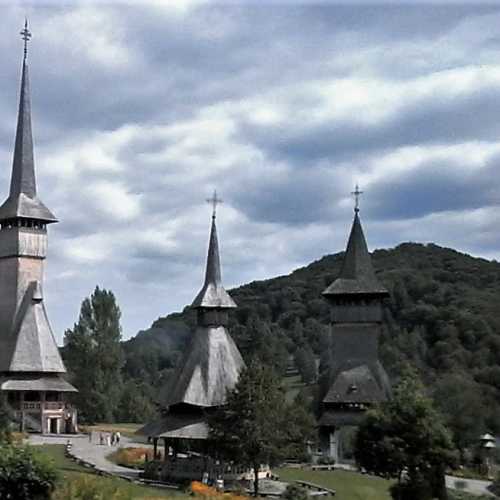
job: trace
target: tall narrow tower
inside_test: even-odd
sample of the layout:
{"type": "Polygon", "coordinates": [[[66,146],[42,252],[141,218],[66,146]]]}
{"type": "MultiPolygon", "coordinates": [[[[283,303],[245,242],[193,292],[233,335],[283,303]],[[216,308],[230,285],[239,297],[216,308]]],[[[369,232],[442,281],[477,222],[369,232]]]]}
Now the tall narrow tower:
{"type": "Polygon", "coordinates": [[[359,217],[358,197],[361,193],[356,185],[355,195],[356,199],[354,219],[346,250],[340,275],[323,293],[331,306],[332,337],[333,345],[333,363],[331,369],[331,384],[321,404],[320,429],[320,438],[323,452],[338,461],[345,459],[345,437],[342,431],[358,424],[363,413],[371,404],[387,400],[390,396],[390,385],[388,377],[379,359],[378,346],[383,319],[383,300],[389,296],[388,292],[380,283],[375,274],[359,217]]]}
{"type": "Polygon", "coordinates": [[[58,222],[56,218],[37,196],[34,161],[31,119],[31,109],[27,54],[27,44],[31,36],[26,22],[21,34],[24,41],[24,51],[17,127],[9,196],[0,209],[0,389],[7,392],[8,399],[22,428],[45,432],[64,432],[76,427],[76,414],[64,401],[63,393],[77,390],[60,376],[66,372],[47,317],[43,296],[43,268],[47,250],[47,224],[58,222]]]}
{"type": "MultiPolygon", "coordinates": [[[[238,307],[222,285],[221,270],[216,224],[216,205],[219,201],[215,192],[210,202],[214,204],[211,226],[204,284],[191,305],[197,312],[197,326],[190,344],[175,373],[160,393],[159,402],[163,415],[158,421],[147,424],[137,432],[153,439],[155,450],[159,439],[163,439],[166,450],[170,447],[177,451],[188,442],[190,449],[204,450],[209,434],[206,414],[225,404],[227,391],[235,386],[244,363],[238,348],[227,330],[229,310],[238,307]]],[[[201,465],[192,461],[187,466],[181,461],[172,461],[165,455],[165,463],[161,473],[162,479],[194,479],[201,480],[203,471],[207,471],[211,475],[216,474],[215,469],[210,469],[207,456],[201,465]]]]}

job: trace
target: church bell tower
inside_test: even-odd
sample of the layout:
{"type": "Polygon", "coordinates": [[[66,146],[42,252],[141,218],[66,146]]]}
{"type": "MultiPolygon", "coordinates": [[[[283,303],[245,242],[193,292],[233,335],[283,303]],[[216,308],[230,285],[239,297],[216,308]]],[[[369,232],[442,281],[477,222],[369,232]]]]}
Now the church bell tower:
{"type": "Polygon", "coordinates": [[[58,221],[54,215],[38,197],[35,174],[31,118],[31,108],[28,65],[27,60],[27,44],[31,36],[26,22],[21,34],[24,41],[24,55],[22,64],[21,83],[17,126],[9,195],[0,208],[0,389],[5,391],[14,413],[20,422],[21,428],[27,427],[44,432],[60,432],[76,425],[76,415],[63,402],[62,393],[77,391],[61,377],[66,371],[51,329],[44,304],[43,289],[44,262],[47,254],[47,225],[58,221]]]}

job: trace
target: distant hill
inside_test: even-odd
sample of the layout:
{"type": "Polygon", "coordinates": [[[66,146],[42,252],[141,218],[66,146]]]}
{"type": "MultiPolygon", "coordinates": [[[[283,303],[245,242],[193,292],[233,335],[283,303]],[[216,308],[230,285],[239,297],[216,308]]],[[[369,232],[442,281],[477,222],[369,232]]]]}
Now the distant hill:
{"type": "MultiPolygon", "coordinates": [[[[404,243],[393,249],[374,251],[373,262],[378,276],[391,293],[386,310],[387,327],[381,341],[381,356],[386,369],[393,378],[397,376],[404,362],[409,361],[417,366],[432,392],[449,394],[457,384],[479,397],[475,404],[490,429],[500,431],[500,263],[474,257],[432,244],[404,243]]],[[[311,348],[315,355],[324,357],[329,345],[329,309],[321,293],[339,274],[343,253],[326,256],[285,276],[250,283],[229,291],[239,307],[233,315],[231,332],[244,355],[256,344],[254,329],[265,328],[270,361],[282,368],[298,348],[311,348]]],[[[160,385],[175,364],[194,326],[194,314],[187,308],[182,312],[158,319],[152,326],[124,344],[127,360],[126,373],[131,377],[144,377],[154,386],[160,385]]]]}

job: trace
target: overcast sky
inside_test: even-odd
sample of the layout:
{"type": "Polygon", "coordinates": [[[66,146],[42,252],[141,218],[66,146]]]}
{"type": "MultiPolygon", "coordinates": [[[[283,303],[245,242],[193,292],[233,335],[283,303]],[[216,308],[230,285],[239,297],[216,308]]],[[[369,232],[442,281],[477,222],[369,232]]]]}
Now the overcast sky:
{"type": "Polygon", "coordinates": [[[50,227],[45,289],[48,311],[59,343],[65,330],[76,321],[81,301],[98,285],[115,291],[122,313],[124,338],[135,334],[159,317],[189,304],[202,285],[211,209],[204,201],[216,187],[224,203],[217,214],[225,285],[229,287],[278,275],[344,248],[353,215],[351,191],[357,181],[362,189],[361,214],[370,248],[392,247],[403,241],[432,242],[491,259],[500,257],[500,9],[489,4],[465,6],[409,2],[401,7],[301,2],[220,3],[160,0],[153,2],[96,2],[0,2],[0,197],[7,196],[13,149],[22,47],[19,32],[27,15],[33,35],[29,55],[39,196],[61,221],[50,227]]]}

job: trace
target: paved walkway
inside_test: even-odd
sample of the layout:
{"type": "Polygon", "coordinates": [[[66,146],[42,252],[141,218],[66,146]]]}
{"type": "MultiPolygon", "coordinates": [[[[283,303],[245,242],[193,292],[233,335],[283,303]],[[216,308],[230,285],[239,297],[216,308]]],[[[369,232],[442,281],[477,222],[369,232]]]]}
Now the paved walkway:
{"type": "Polygon", "coordinates": [[[130,479],[134,479],[138,478],[138,471],[117,465],[108,460],[106,456],[121,447],[144,447],[145,445],[132,442],[129,438],[122,436],[119,447],[102,445],[98,444],[98,435],[94,434],[94,442],[89,441],[88,435],[68,435],[64,436],[31,434],[29,438],[29,442],[34,445],[49,444],[67,444],[69,439],[72,444],[71,454],[77,459],[92,466],[97,470],[102,472],[116,475],[130,479]]]}
{"type": "Polygon", "coordinates": [[[488,496],[495,497],[487,488],[491,485],[491,481],[478,480],[474,479],[461,478],[452,476],[446,476],[446,484],[447,488],[459,490],[467,492],[476,495],[483,495],[488,496]],[[463,487],[457,487],[457,485],[461,486],[463,487]]]}
{"type": "MultiPolygon", "coordinates": [[[[99,471],[129,479],[138,479],[138,471],[117,465],[108,460],[106,457],[119,447],[102,445],[98,444],[98,434],[94,433],[93,442],[89,441],[88,435],[68,435],[64,436],[31,434],[29,438],[29,442],[34,445],[49,444],[61,444],[66,445],[69,439],[72,444],[71,454],[77,459],[92,466],[99,471]]],[[[487,489],[491,482],[471,479],[467,479],[450,476],[446,476],[446,485],[448,488],[461,490],[477,495],[484,495],[494,497],[487,489]],[[457,484],[463,486],[457,488],[457,484]]],[[[126,436],[121,437],[120,447],[143,447],[148,445],[141,444],[134,442],[126,436]]]]}

